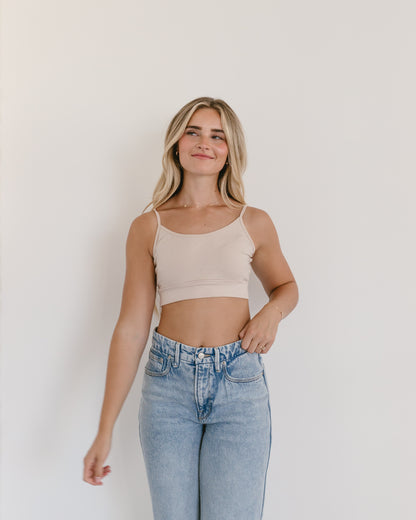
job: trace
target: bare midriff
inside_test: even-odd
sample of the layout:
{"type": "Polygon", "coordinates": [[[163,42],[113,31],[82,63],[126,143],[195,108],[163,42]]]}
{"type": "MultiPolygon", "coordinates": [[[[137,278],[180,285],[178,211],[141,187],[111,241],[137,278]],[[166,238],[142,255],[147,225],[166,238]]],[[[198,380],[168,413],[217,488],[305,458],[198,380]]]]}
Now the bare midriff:
{"type": "Polygon", "coordinates": [[[195,348],[202,347],[215,347],[227,344],[241,339],[238,334],[250,318],[248,299],[233,297],[206,297],[179,301],[168,304],[162,306],[160,321],[157,327],[157,332],[169,338],[195,348]]]}

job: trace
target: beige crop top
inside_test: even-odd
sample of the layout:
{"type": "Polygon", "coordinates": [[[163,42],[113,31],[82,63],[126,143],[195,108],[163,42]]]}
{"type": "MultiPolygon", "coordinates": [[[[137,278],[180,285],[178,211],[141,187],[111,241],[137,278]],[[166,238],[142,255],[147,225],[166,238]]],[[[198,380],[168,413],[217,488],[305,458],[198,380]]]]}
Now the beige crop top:
{"type": "Polygon", "coordinates": [[[224,227],[214,231],[200,234],[187,234],[175,232],[161,225],[160,216],[157,210],[153,209],[157,217],[158,224],[153,246],[153,258],[160,301],[160,306],[180,300],[208,297],[236,297],[248,299],[248,284],[252,260],[255,250],[255,245],[246,228],[242,218],[247,205],[244,205],[239,217],[224,227]]]}

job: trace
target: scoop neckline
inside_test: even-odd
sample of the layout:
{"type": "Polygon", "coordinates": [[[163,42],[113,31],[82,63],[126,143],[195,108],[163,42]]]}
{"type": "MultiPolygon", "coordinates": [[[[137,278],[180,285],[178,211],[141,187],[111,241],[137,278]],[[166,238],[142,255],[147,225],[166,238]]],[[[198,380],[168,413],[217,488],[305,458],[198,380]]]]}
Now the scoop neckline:
{"type": "MultiPolygon", "coordinates": [[[[160,223],[159,222],[159,227],[173,234],[183,236],[201,236],[210,235],[226,229],[237,222],[242,218],[242,213],[244,209],[244,205],[238,217],[235,219],[230,223],[223,227],[213,231],[204,233],[184,233],[176,232],[164,226],[160,223]]],[[[154,211],[157,212],[156,208],[154,211]]],[[[159,217],[160,219],[160,214],[159,217]]]]}
{"type": "Polygon", "coordinates": [[[216,233],[225,229],[229,227],[239,220],[242,217],[238,217],[233,221],[229,224],[223,227],[213,231],[204,233],[182,233],[176,232],[167,228],[161,224],[160,225],[161,228],[171,233],[176,235],[187,236],[201,236],[210,235],[216,233]]]}

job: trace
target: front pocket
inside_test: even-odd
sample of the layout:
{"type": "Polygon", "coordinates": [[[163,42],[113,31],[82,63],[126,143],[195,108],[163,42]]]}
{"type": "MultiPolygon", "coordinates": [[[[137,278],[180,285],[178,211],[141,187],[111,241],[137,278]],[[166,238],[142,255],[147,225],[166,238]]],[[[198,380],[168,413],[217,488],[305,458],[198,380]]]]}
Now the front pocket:
{"type": "Polygon", "coordinates": [[[154,354],[152,351],[149,351],[149,357],[144,369],[145,373],[151,376],[163,376],[167,375],[170,370],[171,366],[171,357],[169,354],[167,358],[164,356],[154,354]]]}
{"type": "Polygon", "coordinates": [[[246,383],[258,380],[262,378],[264,371],[264,367],[258,354],[252,353],[246,353],[238,356],[227,363],[224,359],[222,363],[222,367],[225,378],[230,382],[239,383],[246,383]]]}
{"type": "Polygon", "coordinates": [[[159,364],[163,364],[164,359],[163,356],[159,355],[156,355],[151,349],[149,352],[149,358],[154,360],[155,361],[161,363],[159,364]]]}

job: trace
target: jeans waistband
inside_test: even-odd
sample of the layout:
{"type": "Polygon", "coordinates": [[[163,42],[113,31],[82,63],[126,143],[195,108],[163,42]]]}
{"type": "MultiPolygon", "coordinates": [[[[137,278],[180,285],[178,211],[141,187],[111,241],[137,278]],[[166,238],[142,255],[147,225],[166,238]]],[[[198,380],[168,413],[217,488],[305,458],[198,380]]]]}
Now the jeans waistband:
{"type": "Polygon", "coordinates": [[[152,347],[160,351],[162,354],[169,355],[175,360],[175,364],[179,362],[179,356],[181,360],[191,364],[212,363],[216,364],[217,369],[222,361],[228,361],[240,355],[249,353],[241,347],[241,339],[227,344],[214,347],[193,347],[167,337],[156,331],[157,327],[154,327],[152,337],[152,347]]]}

